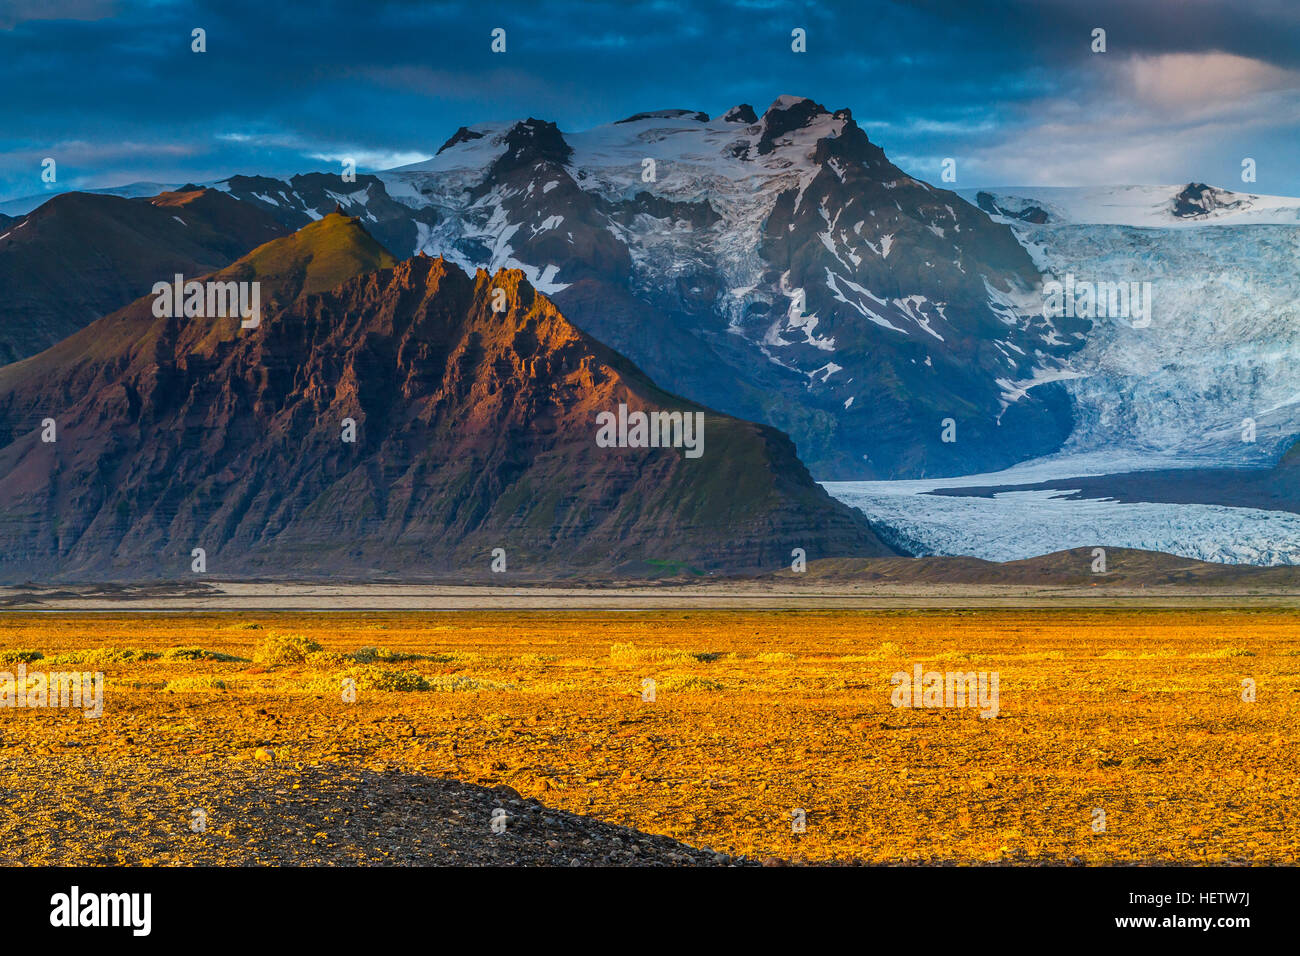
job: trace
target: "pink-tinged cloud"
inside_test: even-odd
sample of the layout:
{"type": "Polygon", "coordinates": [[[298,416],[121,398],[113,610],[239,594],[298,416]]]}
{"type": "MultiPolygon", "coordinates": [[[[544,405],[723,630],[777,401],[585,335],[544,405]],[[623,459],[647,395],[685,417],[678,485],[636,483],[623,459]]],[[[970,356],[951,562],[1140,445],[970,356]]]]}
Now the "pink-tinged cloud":
{"type": "Polygon", "coordinates": [[[1300,90],[1300,74],[1253,59],[1228,53],[1182,53],[1134,57],[1127,65],[1134,95],[1141,103],[1155,107],[1196,112],[1235,104],[1261,93],[1280,90],[1300,90]]]}

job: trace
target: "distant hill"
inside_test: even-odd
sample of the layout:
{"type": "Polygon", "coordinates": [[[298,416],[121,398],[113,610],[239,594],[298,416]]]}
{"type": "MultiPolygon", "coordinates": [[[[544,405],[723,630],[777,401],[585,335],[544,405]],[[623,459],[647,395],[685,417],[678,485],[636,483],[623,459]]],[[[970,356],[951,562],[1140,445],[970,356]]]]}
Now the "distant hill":
{"type": "Polygon", "coordinates": [[[345,182],[340,174],[308,173],[294,176],[284,181],[262,176],[235,175],[218,183],[213,187],[260,209],[289,229],[297,229],[328,214],[338,207],[346,214],[358,217],[370,235],[396,257],[403,258],[412,255],[419,245],[419,236],[440,222],[440,215],[430,207],[415,209],[390,197],[384,182],[374,175],[358,174],[353,182],[345,182]]]}
{"type": "Polygon", "coordinates": [[[240,202],[217,191],[188,186],[178,191],[137,199],[76,192],[57,195],[20,220],[0,225],[0,363],[11,362],[37,353],[148,292],[154,283],[181,272],[187,279],[223,267],[256,246],[285,233],[286,228],[254,206],[240,202]]]}
{"type": "Polygon", "coordinates": [[[1199,561],[1158,552],[1112,547],[1105,547],[1106,572],[1093,573],[1094,549],[1086,547],[1060,551],[1017,561],[993,562],[971,557],[950,556],[917,558],[838,559],[810,561],[804,573],[782,570],[771,577],[815,584],[909,584],[926,585],[949,584],[972,585],[1116,587],[1166,586],[1235,587],[1300,587],[1300,566],[1267,567],[1199,561]]]}

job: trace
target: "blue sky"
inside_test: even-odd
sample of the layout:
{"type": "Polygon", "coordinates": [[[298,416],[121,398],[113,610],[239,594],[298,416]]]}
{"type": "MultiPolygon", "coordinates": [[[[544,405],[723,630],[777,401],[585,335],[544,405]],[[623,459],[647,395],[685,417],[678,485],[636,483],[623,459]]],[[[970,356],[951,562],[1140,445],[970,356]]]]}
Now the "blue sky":
{"type": "Polygon", "coordinates": [[[208,181],[236,173],[286,174],[338,168],[338,157],[353,155],[364,173],[430,156],[459,125],[536,116],[576,131],[646,110],[681,107],[716,113],[743,101],[761,111],[780,94],[808,95],[832,109],[846,107],[898,165],[935,183],[944,157],[958,159],[958,186],[1205,182],[1264,193],[1300,194],[1300,4],[1292,0],[933,0],[827,3],[744,0],[693,2],[592,3],[575,0],[461,3],[255,0],[0,0],[0,200],[47,191],[148,182],[208,181]],[[1256,159],[1259,181],[1243,187],[1239,171],[1243,157],[1256,159]],[[41,159],[58,161],[58,184],[41,184],[41,159]],[[807,30],[807,53],[792,53],[790,35],[795,27],[807,30]],[[1089,50],[1094,27],[1107,30],[1107,53],[1089,50]],[[507,52],[491,53],[491,30],[507,30],[507,52]],[[194,27],[207,31],[207,53],[190,52],[194,27]]]}

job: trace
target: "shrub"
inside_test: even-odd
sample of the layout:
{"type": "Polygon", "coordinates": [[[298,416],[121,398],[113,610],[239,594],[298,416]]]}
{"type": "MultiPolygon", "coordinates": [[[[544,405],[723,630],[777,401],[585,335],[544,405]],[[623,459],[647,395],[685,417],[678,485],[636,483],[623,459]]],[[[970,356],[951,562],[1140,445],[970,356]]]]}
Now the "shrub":
{"type": "Polygon", "coordinates": [[[270,666],[277,666],[306,663],[307,655],[321,650],[321,646],[303,635],[287,633],[283,634],[273,631],[268,634],[255,650],[253,662],[270,666]]]}
{"type": "Polygon", "coordinates": [[[47,659],[49,666],[76,665],[101,665],[147,662],[161,657],[158,653],[142,651],[135,649],[113,648],[103,648],[75,651],[55,655],[47,659]]]}
{"type": "Polygon", "coordinates": [[[671,676],[663,680],[659,685],[661,689],[671,691],[693,691],[714,692],[723,690],[723,685],[717,681],[693,675],[671,676]]]}
{"type": "Polygon", "coordinates": [[[413,671],[397,669],[389,669],[373,666],[361,668],[354,676],[359,689],[405,692],[425,691],[430,689],[430,684],[422,675],[413,671]]]}
{"type": "Polygon", "coordinates": [[[311,651],[307,656],[307,663],[311,666],[317,668],[335,668],[349,665],[355,662],[353,656],[348,654],[343,654],[325,650],[311,651]]]}
{"type": "Polygon", "coordinates": [[[377,664],[363,664],[328,676],[321,674],[311,677],[302,685],[303,689],[316,693],[337,694],[346,678],[353,678],[359,690],[403,692],[460,692],[486,690],[515,690],[514,685],[460,675],[423,675],[411,670],[384,667],[377,664]]]}
{"type": "Polygon", "coordinates": [[[435,675],[428,679],[429,689],[442,692],[456,692],[486,690],[491,691],[516,689],[514,685],[483,679],[472,678],[464,675],[435,675]]]}
{"type": "Polygon", "coordinates": [[[11,650],[9,651],[0,651],[0,662],[9,663],[16,663],[18,662],[29,663],[45,658],[41,652],[32,650],[11,650]]]}
{"type": "Polygon", "coordinates": [[[164,689],[168,692],[186,692],[212,690],[226,690],[226,683],[222,680],[210,677],[198,676],[176,678],[168,681],[164,689]]]}
{"type": "Polygon", "coordinates": [[[449,661],[451,657],[444,655],[424,655],[408,653],[395,652],[385,648],[369,646],[359,649],[351,654],[346,656],[358,663],[366,664],[380,662],[393,663],[424,660],[440,660],[449,661]]]}
{"type": "Polygon", "coordinates": [[[695,652],[662,648],[638,649],[630,642],[611,645],[610,656],[612,660],[623,663],[644,662],[650,661],[664,663],[690,664],[696,662],[711,662],[726,656],[720,652],[695,652]]]}
{"type": "Polygon", "coordinates": [[[163,659],[171,661],[195,661],[204,660],[222,662],[246,662],[248,659],[220,652],[210,651],[196,647],[173,647],[163,653],[163,659]]]}

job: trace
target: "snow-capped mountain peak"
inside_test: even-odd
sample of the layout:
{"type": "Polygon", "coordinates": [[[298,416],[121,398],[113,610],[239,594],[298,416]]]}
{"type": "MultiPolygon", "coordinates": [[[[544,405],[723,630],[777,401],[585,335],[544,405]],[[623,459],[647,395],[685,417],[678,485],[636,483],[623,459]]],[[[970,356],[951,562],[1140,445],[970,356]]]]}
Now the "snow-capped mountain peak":
{"type": "Polygon", "coordinates": [[[1064,440],[1066,418],[1056,406],[1064,356],[1079,345],[1083,326],[1062,327],[1034,316],[1037,271],[1010,231],[957,196],[916,179],[892,164],[846,109],[831,110],[807,97],[783,94],[760,115],[744,103],[713,117],[688,109],[651,110],[584,131],[563,131],[541,120],[463,126],[431,160],[380,174],[392,197],[436,213],[437,224],[420,230],[416,250],[445,256],[466,268],[520,268],[583,326],[686,394],[792,431],[803,455],[823,472],[892,473],[898,470],[950,470],[1006,464],[1064,440]],[[940,442],[936,426],[947,410],[966,409],[963,427],[971,441],[960,449],[940,442]],[[644,327],[647,304],[674,330],[652,335],[644,327]],[[881,374],[899,382],[882,402],[871,397],[881,374]],[[668,353],[675,348],[695,351],[704,361],[692,363],[668,353]],[[1033,429],[1002,428],[1023,415],[1039,424],[1033,429]],[[764,398],[775,390],[787,396],[780,404],[764,398]]]}
{"type": "MultiPolygon", "coordinates": [[[[819,477],[954,473],[999,467],[1058,448],[1070,431],[1068,356],[1082,345],[1088,322],[1042,316],[1039,269],[1003,217],[993,218],[954,193],[921,181],[895,166],[845,109],[832,110],[806,97],[784,94],[760,114],[744,103],[715,116],[684,108],[652,110],[579,132],[536,118],[461,126],[429,160],[378,174],[365,186],[321,196],[382,229],[395,255],[442,255],[465,270],[519,268],[573,320],[685,397],[787,430],[819,477]],[[961,430],[958,442],[942,440],[940,423],[951,417],[961,430]]],[[[233,193],[260,204],[265,197],[296,206],[303,190],[245,183],[233,193]]],[[[322,212],[304,197],[299,215],[322,212]]]]}

